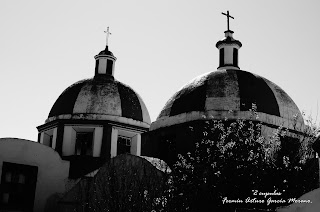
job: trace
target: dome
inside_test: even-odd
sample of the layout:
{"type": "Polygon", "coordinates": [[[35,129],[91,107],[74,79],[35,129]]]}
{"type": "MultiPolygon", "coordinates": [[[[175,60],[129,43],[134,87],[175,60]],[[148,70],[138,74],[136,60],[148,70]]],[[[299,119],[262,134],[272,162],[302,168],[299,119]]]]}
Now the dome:
{"type": "Polygon", "coordinates": [[[106,50],[99,51],[101,52],[97,55],[105,55],[114,56],[112,52],[107,49],[109,48],[104,49],[106,50]]]}
{"type": "Polygon", "coordinates": [[[151,126],[151,130],[180,123],[207,118],[220,119],[229,118],[233,119],[250,117],[252,104],[256,105],[260,122],[279,126],[282,125],[292,127],[293,121],[303,123],[303,118],[297,106],[285,91],[275,84],[264,78],[246,71],[231,69],[222,69],[199,76],[186,85],[172,96],[166,104],[155,122],[151,126]]]}
{"type": "MultiPolygon", "coordinates": [[[[216,45],[216,46],[218,49],[221,45],[226,44],[235,44],[239,46],[239,48],[242,47],[242,43],[239,41],[233,38],[234,37],[227,36],[226,38],[222,40],[217,42],[216,45]]],[[[226,31],[226,33],[233,33],[233,31],[226,31]]]]}
{"type": "Polygon", "coordinates": [[[94,78],[83,80],[75,83],[66,89],[59,97],[54,104],[45,123],[58,119],[73,119],[96,120],[108,120],[128,123],[128,120],[141,122],[148,127],[151,123],[148,111],[140,96],[132,89],[128,86],[110,77],[96,76],[94,78]]]}

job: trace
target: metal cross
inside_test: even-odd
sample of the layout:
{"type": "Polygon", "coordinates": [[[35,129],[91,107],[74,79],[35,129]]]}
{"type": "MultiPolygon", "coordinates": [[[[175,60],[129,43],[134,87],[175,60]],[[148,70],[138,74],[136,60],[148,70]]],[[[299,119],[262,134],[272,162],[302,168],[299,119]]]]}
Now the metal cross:
{"type": "Polygon", "coordinates": [[[234,19],[235,18],[229,15],[229,11],[227,11],[227,14],[222,12],[223,15],[227,16],[227,22],[228,32],[230,30],[229,27],[229,18],[230,18],[234,19]]]}
{"type": "Polygon", "coordinates": [[[105,34],[106,32],[106,44],[108,47],[108,39],[110,34],[111,36],[110,30],[109,32],[109,27],[107,27],[107,31],[104,31],[105,34]]]}

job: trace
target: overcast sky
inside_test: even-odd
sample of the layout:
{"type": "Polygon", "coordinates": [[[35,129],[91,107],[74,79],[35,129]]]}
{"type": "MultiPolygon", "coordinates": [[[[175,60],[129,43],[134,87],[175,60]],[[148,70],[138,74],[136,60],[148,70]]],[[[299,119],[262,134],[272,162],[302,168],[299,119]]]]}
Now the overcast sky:
{"type": "Polygon", "coordinates": [[[320,24],[319,1],[266,0],[262,1],[253,0],[231,1],[197,0],[137,0],[119,1],[113,0],[85,1],[1,0],[0,5],[0,95],[1,99],[0,110],[0,137],[15,137],[33,140],[37,139],[37,126],[44,124],[52,106],[64,89],[79,80],[93,77],[95,65],[94,56],[105,48],[105,31],[109,25],[112,34],[109,40],[109,48],[117,58],[115,69],[115,78],[133,88],[143,99],[149,111],[152,121],[154,121],[169,98],[185,84],[200,74],[215,71],[218,66],[218,51],[215,46],[216,42],[224,37],[224,32],[227,28],[226,19],[221,13],[228,10],[235,19],[230,21],[230,28],[235,32],[234,37],[242,42],[243,46],[239,51],[239,65],[241,69],[260,75],[274,82],[288,93],[300,109],[316,118],[320,103],[319,67],[320,55],[320,24]]]}

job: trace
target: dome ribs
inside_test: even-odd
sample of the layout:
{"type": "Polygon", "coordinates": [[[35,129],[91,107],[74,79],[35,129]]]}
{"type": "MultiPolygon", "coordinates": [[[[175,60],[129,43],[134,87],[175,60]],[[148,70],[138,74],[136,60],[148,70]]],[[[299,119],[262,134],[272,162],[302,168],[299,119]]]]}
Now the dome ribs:
{"type": "Polygon", "coordinates": [[[62,114],[71,114],[73,113],[73,109],[79,93],[85,81],[82,81],[77,84],[71,87],[71,86],[64,91],[58,98],[54,104],[50,112],[48,117],[51,117],[56,116],[62,114]]]}
{"type": "Polygon", "coordinates": [[[178,115],[178,114],[190,112],[195,111],[205,111],[206,94],[207,86],[207,80],[201,82],[201,85],[191,86],[186,87],[186,88],[181,90],[176,96],[176,98],[172,105],[170,113],[170,116],[178,115]]]}
{"type": "Polygon", "coordinates": [[[75,105],[74,109],[74,113],[101,114],[105,114],[116,115],[121,116],[121,107],[120,109],[121,102],[118,91],[117,85],[112,83],[108,81],[104,83],[99,82],[93,81],[84,86],[79,94],[79,97],[77,101],[77,106],[75,105]]]}
{"type": "Polygon", "coordinates": [[[252,108],[252,103],[256,104],[258,111],[272,115],[278,116],[280,117],[279,105],[278,104],[275,95],[271,89],[263,79],[248,72],[242,71],[237,71],[236,73],[238,78],[240,97],[240,111],[247,111],[252,108]]]}
{"type": "Polygon", "coordinates": [[[228,85],[226,83],[226,77],[224,73],[219,71],[220,72],[216,71],[218,72],[214,72],[214,78],[212,77],[210,77],[208,82],[209,84],[209,88],[206,92],[208,97],[226,97],[226,93],[225,91],[228,87],[228,85]],[[215,80],[212,80],[213,79],[215,80]]]}
{"type": "Polygon", "coordinates": [[[229,71],[223,70],[221,71],[216,71],[211,73],[208,82],[206,106],[206,111],[210,111],[214,110],[217,111],[232,110],[234,111],[239,110],[240,100],[239,94],[239,90],[236,73],[229,71]]]}
{"type": "Polygon", "coordinates": [[[89,79],[79,81],[68,87],[58,98],[54,104],[50,112],[46,123],[59,119],[63,119],[70,120],[68,119],[95,120],[103,120],[118,121],[124,123],[131,123],[139,125],[145,123],[150,124],[150,118],[147,109],[142,100],[137,93],[128,86],[116,80],[99,76],[89,79]]]}
{"type": "Polygon", "coordinates": [[[121,105],[122,115],[123,117],[130,118],[136,120],[143,121],[142,111],[140,103],[138,98],[136,94],[129,88],[120,83],[117,83],[117,85],[121,101],[121,105]]]}
{"type": "Polygon", "coordinates": [[[280,87],[263,77],[246,71],[233,69],[223,69],[203,74],[188,83],[170,98],[162,110],[156,121],[151,124],[150,131],[179,124],[186,123],[198,120],[211,119],[238,119],[238,118],[247,120],[252,118],[250,111],[253,103],[256,105],[259,118],[259,121],[271,126],[278,126],[282,125],[291,129],[295,126],[296,116],[298,121],[298,127],[304,128],[303,118],[299,109],[290,97],[280,87]]]}

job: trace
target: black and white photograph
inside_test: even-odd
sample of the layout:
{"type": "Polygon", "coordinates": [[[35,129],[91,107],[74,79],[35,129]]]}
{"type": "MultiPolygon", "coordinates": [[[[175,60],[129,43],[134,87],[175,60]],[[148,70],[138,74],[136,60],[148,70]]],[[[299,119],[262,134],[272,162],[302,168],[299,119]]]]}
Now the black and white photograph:
{"type": "Polygon", "coordinates": [[[47,1],[0,0],[0,212],[320,212],[320,82],[320,41],[320,3],[315,0],[298,1],[210,0],[140,0],[47,1]]]}

